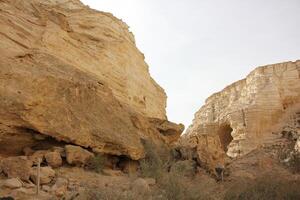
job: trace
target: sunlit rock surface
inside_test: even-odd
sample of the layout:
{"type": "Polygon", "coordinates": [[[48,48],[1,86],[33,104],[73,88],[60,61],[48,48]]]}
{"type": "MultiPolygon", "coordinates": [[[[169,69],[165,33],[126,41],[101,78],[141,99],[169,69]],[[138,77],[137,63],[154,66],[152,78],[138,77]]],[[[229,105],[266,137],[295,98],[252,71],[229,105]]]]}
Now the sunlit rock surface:
{"type": "Polygon", "coordinates": [[[262,144],[280,136],[276,132],[286,123],[287,117],[298,111],[296,106],[300,101],[300,61],[294,62],[287,62],[255,68],[245,79],[238,81],[227,87],[220,92],[214,94],[207,99],[205,105],[196,113],[192,124],[187,130],[181,142],[192,147],[197,147],[199,153],[202,154],[202,159],[214,166],[218,163],[223,163],[225,154],[231,157],[236,157],[244,155],[262,144]]]}
{"type": "Polygon", "coordinates": [[[136,47],[133,35],[126,24],[110,14],[91,9],[77,0],[30,0],[26,1],[8,0],[1,0],[0,5],[0,146],[2,154],[10,154],[19,153],[24,147],[34,145],[35,141],[34,135],[39,134],[46,135],[59,141],[75,144],[100,152],[118,155],[125,155],[135,159],[143,158],[144,152],[141,138],[154,138],[164,141],[166,137],[148,123],[148,118],[157,118],[161,120],[166,120],[166,96],[163,89],[150,77],[149,71],[143,55],[136,47]],[[144,121],[148,125],[143,124],[143,130],[136,126],[134,121],[144,121]]]}

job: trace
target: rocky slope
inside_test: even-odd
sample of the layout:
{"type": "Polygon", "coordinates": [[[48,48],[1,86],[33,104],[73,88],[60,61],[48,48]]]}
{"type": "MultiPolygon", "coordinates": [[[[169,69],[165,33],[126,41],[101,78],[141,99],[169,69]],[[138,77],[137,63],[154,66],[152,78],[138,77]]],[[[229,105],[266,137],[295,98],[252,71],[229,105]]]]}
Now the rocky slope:
{"type": "Polygon", "coordinates": [[[196,113],[192,124],[187,130],[182,140],[185,145],[196,148],[200,158],[203,162],[209,165],[212,170],[218,163],[223,164],[227,154],[230,157],[238,157],[246,154],[260,146],[281,136],[277,133],[281,130],[283,126],[291,122],[295,124],[297,118],[296,113],[300,111],[299,102],[300,104],[300,61],[295,62],[288,62],[260,67],[251,72],[246,78],[230,85],[220,92],[213,95],[207,99],[205,105],[196,113]]]}
{"type": "Polygon", "coordinates": [[[162,88],[151,78],[142,53],[136,48],[133,35],[129,32],[126,24],[110,14],[90,9],[77,0],[32,0],[28,1],[8,0],[0,0],[0,7],[0,154],[4,156],[20,154],[24,147],[37,145],[42,139],[47,141],[44,136],[48,136],[62,142],[76,144],[94,151],[116,155],[124,155],[138,160],[144,156],[144,151],[141,139],[151,139],[157,141],[169,142],[179,137],[184,127],[166,121],[166,96],[162,88]],[[163,123],[168,124],[168,128],[163,130],[156,127],[163,123]],[[155,119],[155,123],[148,118],[155,119]]]}

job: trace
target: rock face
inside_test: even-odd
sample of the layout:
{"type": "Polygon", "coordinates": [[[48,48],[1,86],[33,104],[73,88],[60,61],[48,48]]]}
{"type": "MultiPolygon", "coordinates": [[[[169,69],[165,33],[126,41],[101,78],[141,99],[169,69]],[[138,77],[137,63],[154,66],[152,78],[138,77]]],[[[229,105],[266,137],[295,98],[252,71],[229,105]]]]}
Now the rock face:
{"type": "Polygon", "coordinates": [[[300,110],[298,106],[300,102],[300,61],[289,62],[259,67],[249,74],[246,78],[235,83],[227,87],[223,90],[213,95],[207,99],[205,104],[195,115],[193,122],[184,135],[182,143],[191,147],[196,147],[200,158],[203,161],[212,168],[218,163],[223,163],[225,154],[231,157],[237,157],[246,154],[252,150],[273,138],[278,137],[275,133],[280,130],[280,127],[288,120],[287,117],[293,115],[300,110]]]}
{"type": "Polygon", "coordinates": [[[0,124],[0,154],[5,155],[19,153],[25,146],[32,146],[37,142],[35,135],[46,135],[57,140],[82,146],[97,152],[119,155],[125,155],[134,159],[138,159],[144,156],[144,150],[140,138],[157,138],[161,140],[170,137],[163,135],[148,122],[148,118],[157,118],[161,120],[166,120],[165,110],[166,104],[166,96],[162,88],[151,78],[142,53],[136,48],[133,35],[129,32],[126,24],[110,14],[93,10],[83,5],[79,0],[63,0],[59,1],[49,0],[31,0],[27,1],[4,0],[0,2],[0,124]],[[142,125],[146,132],[135,126],[135,121],[146,121],[146,125],[142,125]]]}
{"type": "MultiPolygon", "coordinates": [[[[48,167],[41,167],[40,170],[40,183],[43,184],[47,184],[51,182],[54,178],[55,176],[55,172],[52,168],[47,166],[48,167]]],[[[32,182],[37,183],[38,179],[37,174],[37,167],[34,167],[32,168],[30,174],[31,172],[30,178],[34,181],[32,182]]]]}
{"type": "Polygon", "coordinates": [[[8,179],[4,181],[3,186],[6,187],[13,189],[19,188],[22,187],[22,184],[20,180],[16,178],[10,178],[12,179],[8,179]]]}
{"type": "Polygon", "coordinates": [[[80,166],[83,165],[83,166],[87,164],[89,160],[93,158],[94,156],[94,154],[80,147],[71,145],[66,145],[65,149],[66,151],[66,159],[68,163],[72,165],[76,165],[80,166]]]}
{"type": "Polygon", "coordinates": [[[21,180],[28,181],[30,177],[30,174],[32,163],[31,161],[27,159],[28,158],[24,156],[21,156],[17,157],[13,157],[2,159],[1,158],[0,165],[0,171],[1,171],[9,178],[20,178],[21,180]]]}
{"type": "Polygon", "coordinates": [[[54,168],[62,166],[62,160],[61,156],[59,152],[50,152],[46,154],[45,155],[45,159],[48,164],[52,167],[54,168]]]}

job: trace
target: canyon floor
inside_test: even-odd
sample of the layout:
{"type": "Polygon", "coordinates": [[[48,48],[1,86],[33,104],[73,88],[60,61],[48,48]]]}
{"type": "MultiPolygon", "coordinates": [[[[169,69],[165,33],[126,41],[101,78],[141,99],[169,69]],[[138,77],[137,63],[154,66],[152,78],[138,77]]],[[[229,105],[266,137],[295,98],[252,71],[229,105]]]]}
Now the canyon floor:
{"type": "Polygon", "coordinates": [[[0,200],[142,200],[278,200],[300,200],[300,61],[287,62],[257,67],[247,77],[230,85],[209,97],[195,115],[193,122],[186,130],[183,124],[177,124],[169,121],[166,114],[167,95],[151,76],[143,53],[137,48],[134,36],[126,23],[109,13],[92,9],[77,0],[0,0],[0,200]]]}

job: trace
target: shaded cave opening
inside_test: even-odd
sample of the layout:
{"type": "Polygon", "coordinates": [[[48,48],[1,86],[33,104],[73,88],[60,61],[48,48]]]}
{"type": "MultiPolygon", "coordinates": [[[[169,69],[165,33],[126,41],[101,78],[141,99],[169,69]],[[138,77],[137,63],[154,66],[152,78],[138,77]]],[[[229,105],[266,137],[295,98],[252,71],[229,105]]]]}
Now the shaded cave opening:
{"type": "Polygon", "coordinates": [[[227,153],[228,149],[228,145],[230,144],[233,139],[232,135],[231,134],[233,130],[229,124],[222,124],[219,129],[218,131],[218,135],[221,143],[221,146],[225,153],[227,153]]]}

